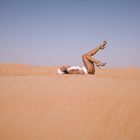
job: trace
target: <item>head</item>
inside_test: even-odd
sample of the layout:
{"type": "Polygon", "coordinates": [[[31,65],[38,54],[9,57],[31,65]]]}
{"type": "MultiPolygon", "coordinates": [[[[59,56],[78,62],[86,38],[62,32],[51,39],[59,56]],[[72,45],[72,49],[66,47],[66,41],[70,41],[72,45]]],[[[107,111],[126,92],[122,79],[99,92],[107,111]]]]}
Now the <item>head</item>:
{"type": "Polygon", "coordinates": [[[69,68],[66,66],[62,66],[61,65],[60,70],[66,74],[68,74],[67,69],[69,68]]]}

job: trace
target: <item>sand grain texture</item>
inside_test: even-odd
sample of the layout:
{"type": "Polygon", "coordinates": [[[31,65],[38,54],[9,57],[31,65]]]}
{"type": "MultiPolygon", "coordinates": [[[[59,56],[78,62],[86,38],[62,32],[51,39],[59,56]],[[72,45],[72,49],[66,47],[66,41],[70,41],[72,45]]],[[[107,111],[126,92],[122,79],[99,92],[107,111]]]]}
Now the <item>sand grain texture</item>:
{"type": "Polygon", "coordinates": [[[96,76],[90,75],[56,75],[56,71],[57,67],[41,67],[26,65],[1,64],[0,67],[0,134],[0,140],[140,140],[140,68],[109,69],[97,70],[96,76]]]}

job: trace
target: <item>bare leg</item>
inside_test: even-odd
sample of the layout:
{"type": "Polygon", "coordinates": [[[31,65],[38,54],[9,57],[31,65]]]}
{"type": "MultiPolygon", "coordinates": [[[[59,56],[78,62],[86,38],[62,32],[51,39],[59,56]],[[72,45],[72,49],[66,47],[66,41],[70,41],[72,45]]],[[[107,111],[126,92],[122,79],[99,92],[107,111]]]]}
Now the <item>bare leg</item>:
{"type": "Polygon", "coordinates": [[[105,41],[102,43],[97,47],[93,49],[86,54],[89,54],[91,56],[95,55],[98,51],[102,49],[102,50],[106,47],[104,46],[108,43],[105,41]]]}
{"type": "Polygon", "coordinates": [[[95,72],[95,68],[94,64],[95,62],[96,66],[100,67],[98,66],[103,66],[107,63],[103,63],[91,57],[94,55],[101,49],[104,49],[107,42],[105,40],[103,43],[94,49],[93,49],[87,53],[82,56],[82,59],[84,64],[87,69],[89,74],[94,74],[95,72]]]}
{"type": "Polygon", "coordinates": [[[82,59],[85,66],[89,74],[94,74],[95,72],[95,67],[93,62],[92,62],[88,59],[87,58],[86,54],[84,54],[83,56],[82,54],[82,59]]]}

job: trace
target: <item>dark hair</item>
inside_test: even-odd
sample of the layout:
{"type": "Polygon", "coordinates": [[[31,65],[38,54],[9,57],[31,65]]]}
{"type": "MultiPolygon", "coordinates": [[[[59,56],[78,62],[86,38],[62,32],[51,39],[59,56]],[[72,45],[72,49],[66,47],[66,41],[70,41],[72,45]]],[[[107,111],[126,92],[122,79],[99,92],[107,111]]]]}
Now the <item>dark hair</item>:
{"type": "Polygon", "coordinates": [[[66,70],[62,71],[66,74],[68,74],[68,71],[66,70]]]}

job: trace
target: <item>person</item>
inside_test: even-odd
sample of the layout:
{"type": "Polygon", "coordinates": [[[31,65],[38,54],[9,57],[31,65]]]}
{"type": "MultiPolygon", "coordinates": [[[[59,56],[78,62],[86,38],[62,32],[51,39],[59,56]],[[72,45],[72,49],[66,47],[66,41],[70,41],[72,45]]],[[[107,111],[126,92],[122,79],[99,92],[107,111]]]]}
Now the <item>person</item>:
{"type": "Polygon", "coordinates": [[[94,55],[100,50],[103,50],[106,46],[107,42],[105,41],[103,41],[99,46],[86,53],[82,55],[82,59],[83,61],[84,67],[80,68],[82,67],[76,66],[63,65],[58,69],[57,73],[60,74],[95,74],[95,65],[100,68],[101,68],[101,67],[106,65],[106,63],[103,63],[99,61],[92,57],[94,55]]]}

